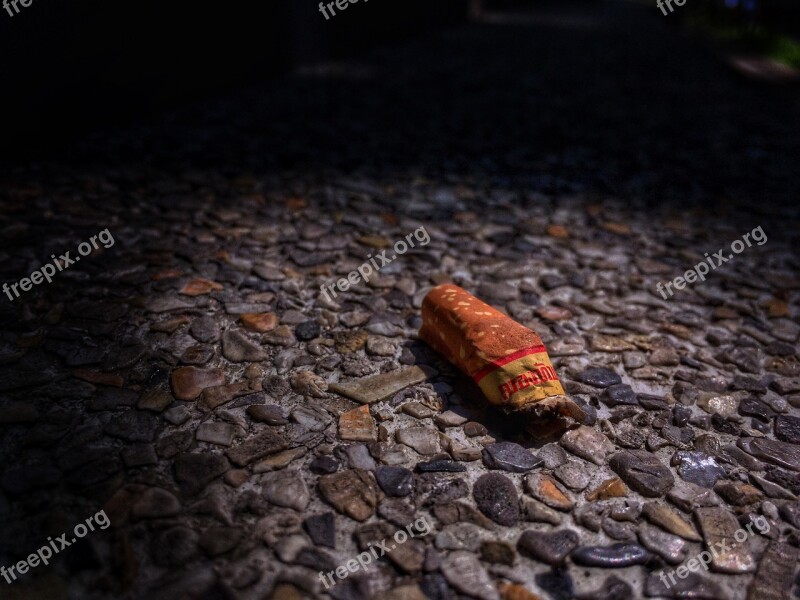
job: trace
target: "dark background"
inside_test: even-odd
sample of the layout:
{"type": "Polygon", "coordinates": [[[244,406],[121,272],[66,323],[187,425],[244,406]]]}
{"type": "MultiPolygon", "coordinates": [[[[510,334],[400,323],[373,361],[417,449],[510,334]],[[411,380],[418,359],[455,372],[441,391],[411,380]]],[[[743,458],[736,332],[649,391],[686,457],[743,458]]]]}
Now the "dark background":
{"type": "MultiPolygon", "coordinates": [[[[363,0],[326,21],[312,0],[218,3],[109,2],[36,0],[12,18],[0,11],[0,52],[3,78],[1,151],[4,167],[34,165],[43,160],[112,166],[137,162],[199,167],[248,164],[261,173],[289,168],[354,170],[366,166],[386,173],[419,171],[487,175],[495,181],[517,180],[529,189],[558,189],[566,179],[602,194],[642,194],[651,200],[707,205],[710,200],[722,203],[794,203],[800,182],[793,157],[800,156],[799,85],[772,85],[746,78],[727,67],[707,40],[690,38],[680,26],[689,4],[665,18],[652,2],[613,0],[484,0],[482,20],[471,19],[476,0],[363,0]],[[327,65],[313,77],[296,77],[298,67],[327,65]],[[329,70],[335,60],[344,65],[342,73],[329,70]],[[359,64],[374,72],[362,78],[359,64]]],[[[798,33],[798,7],[784,0],[760,1],[757,20],[783,32],[798,33]]],[[[694,0],[694,5],[723,6],[722,0],[694,0]]]]}
{"type": "Polygon", "coordinates": [[[119,123],[249,83],[265,81],[295,66],[326,58],[351,56],[377,44],[383,44],[466,19],[468,0],[376,0],[359,2],[327,22],[318,10],[318,4],[304,0],[268,0],[264,2],[182,2],[77,0],[69,2],[38,0],[11,18],[4,9],[0,14],[0,51],[3,80],[3,143],[15,155],[40,156],[56,144],[94,127],[119,123]]]}

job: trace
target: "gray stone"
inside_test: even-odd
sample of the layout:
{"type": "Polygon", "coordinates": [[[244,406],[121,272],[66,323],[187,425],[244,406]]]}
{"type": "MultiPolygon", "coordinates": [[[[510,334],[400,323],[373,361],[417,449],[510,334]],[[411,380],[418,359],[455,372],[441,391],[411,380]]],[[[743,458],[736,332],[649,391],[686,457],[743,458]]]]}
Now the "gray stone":
{"type": "Polygon", "coordinates": [[[257,362],[265,360],[270,357],[262,348],[239,331],[233,330],[227,330],[222,335],[222,352],[224,357],[232,362],[257,362]]]}
{"type": "Polygon", "coordinates": [[[443,559],[441,566],[442,573],[450,585],[455,589],[469,596],[486,600],[500,600],[500,597],[491,579],[475,555],[466,551],[456,551],[451,553],[443,559]]]}
{"type": "Polygon", "coordinates": [[[486,446],[483,451],[483,462],[488,468],[520,473],[529,471],[543,464],[543,460],[528,450],[517,444],[510,442],[501,442],[486,446]]]}
{"type": "Polygon", "coordinates": [[[518,551],[524,555],[547,564],[556,566],[563,564],[566,558],[577,546],[579,542],[579,536],[575,531],[568,529],[563,529],[551,532],[528,530],[522,533],[517,543],[518,551]]]}
{"type": "Polygon", "coordinates": [[[671,464],[677,467],[677,471],[681,478],[690,483],[709,488],[712,488],[718,479],[725,476],[725,470],[717,463],[716,459],[702,452],[680,451],[674,454],[671,460],[671,464]]]}
{"type": "Polygon", "coordinates": [[[437,430],[425,427],[410,427],[398,429],[395,434],[397,441],[410,447],[422,455],[432,455],[437,453],[441,450],[439,434],[437,430]]]}
{"type": "Polygon", "coordinates": [[[638,529],[638,538],[641,543],[646,549],[659,556],[666,562],[673,565],[680,564],[684,559],[686,555],[686,542],[679,537],[665,532],[646,523],[642,523],[638,529]]]}
{"type": "Polygon", "coordinates": [[[597,465],[604,465],[607,455],[614,451],[614,447],[607,437],[595,428],[582,425],[576,429],[566,432],[561,438],[561,443],[568,451],[597,465]]]}
{"type": "Polygon", "coordinates": [[[662,496],[671,488],[674,482],[674,478],[669,469],[665,466],[653,455],[648,452],[640,450],[630,450],[617,453],[610,458],[609,465],[629,487],[645,496],[652,497],[662,496]]]}
{"type": "Polygon", "coordinates": [[[266,475],[262,478],[263,496],[273,505],[290,508],[302,512],[307,506],[310,500],[310,494],[301,474],[294,470],[285,470],[266,475]]]}
{"type": "Polygon", "coordinates": [[[236,428],[231,423],[215,422],[207,422],[201,424],[197,430],[196,437],[198,441],[210,443],[227,447],[231,445],[236,428]]]}
{"type": "Polygon", "coordinates": [[[229,459],[238,466],[245,466],[256,460],[288,448],[288,440],[281,433],[269,429],[252,436],[242,443],[229,449],[226,453],[229,459]]]}

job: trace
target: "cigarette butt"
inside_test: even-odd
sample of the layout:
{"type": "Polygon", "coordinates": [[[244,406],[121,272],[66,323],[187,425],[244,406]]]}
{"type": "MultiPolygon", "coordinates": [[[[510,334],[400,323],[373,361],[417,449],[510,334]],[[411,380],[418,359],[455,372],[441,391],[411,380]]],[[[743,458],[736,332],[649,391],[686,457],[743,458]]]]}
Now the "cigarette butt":
{"type": "Polygon", "coordinates": [[[443,284],[432,289],[423,300],[420,337],[433,348],[475,381],[491,404],[509,413],[535,408],[555,411],[579,420],[583,418],[583,412],[577,404],[567,398],[539,335],[455,285],[443,284]]]}

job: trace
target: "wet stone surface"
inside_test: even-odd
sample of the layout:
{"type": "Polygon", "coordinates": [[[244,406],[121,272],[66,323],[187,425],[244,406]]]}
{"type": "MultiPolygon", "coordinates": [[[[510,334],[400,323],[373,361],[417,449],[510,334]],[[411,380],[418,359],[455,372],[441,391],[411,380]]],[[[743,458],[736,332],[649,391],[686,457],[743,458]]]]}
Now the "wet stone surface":
{"type": "Polygon", "coordinates": [[[67,162],[18,169],[0,185],[0,269],[3,281],[17,281],[48,258],[107,227],[117,241],[16,300],[0,304],[0,565],[11,565],[103,508],[112,523],[3,591],[21,598],[442,599],[699,598],[741,600],[796,597],[800,515],[800,393],[797,232],[794,195],[779,210],[759,201],[796,172],[795,140],[796,102],[768,102],[732,77],[709,89],[707,73],[724,68],[713,59],[676,61],[673,70],[656,69],[688,44],[625,3],[581,3],[589,17],[571,15],[508,27],[488,22],[452,27],[446,44],[419,38],[393,59],[390,51],[285,77],[269,94],[318,117],[314,136],[300,136],[284,110],[263,115],[259,96],[198,108],[203,117],[173,116],[159,127],[102,135],[111,158],[129,146],[137,160],[111,167],[77,167],[67,162]],[[488,409],[474,385],[418,339],[421,300],[430,288],[447,280],[459,284],[541,334],[562,384],[588,415],[581,424],[548,420],[531,436],[518,420],[488,409]],[[612,72],[630,71],[651,91],[667,76],[681,80],[665,122],[646,104],[639,122],[620,112],[612,72]],[[664,299],[655,286],[682,274],[703,256],[761,225],[770,242],[749,247],[707,277],[664,299]],[[423,226],[428,236],[370,277],[329,298],[319,291],[423,226]],[[579,107],[594,106],[615,131],[591,130],[547,101],[542,82],[580,94],[579,107]],[[326,590],[319,577],[383,541],[392,552],[326,590]],[[701,552],[732,540],[737,544],[702,570],[665,587],[662,577],[701,552]],[[418,95],[419,88],[442,77],[439,59],[454,73],[453,92],[481,109],[463,115],[447,95],[418,95]],[[722,105],[723,118],[705,132],[678,118],[678,106],[705,118],[708,105],[722,105]],[[452,128],[488,153],[466,158],[434,132],[452,128]],[[447,108],[446,117],[406,121],[393,111],[433,103],[447,108]],[[481,118],[496,109],[495,95],[511,104],[509,131],[497,131],[481,118]],[[736,113],[727,102],[699,103],[711,90],[714,98],[749,98],[760,113],[736,113]],[[534,98],[548,126],[540,131],[524,129],[532,111],[522,98],[534,98]],[[694,201],[700,212],[653,201],[661,192],[694,201]],[[524,74],[514,69],[511,55],[548,57],[524,74]],[[553,53],[555,30],[568,30],[575,51],[553,53]],[[652,141],[667,129],[680,131],[680,152],[652,141]],[[778,115],[762,136],[751,135],[766,106],[778,115]],[[615,39],[638,39],[648,52],[622,51],[615,39]],[[733,537],[744,525],[764,519],[771,528],[733,537]],[[368,108],[374,104],[403,126],[389,127],[368,108]],[[475,28],[508,53],[493,55],[475,28]],[[349,116],[332,124],[328,100],[349,116]],[[267,130],[276,145],[262,147],[255,132],[267,130]],[[606,59],[587,40],[615,48],[606,59]],[[538,151],[543,138],[553,137],[558,148],[538,151]]]}

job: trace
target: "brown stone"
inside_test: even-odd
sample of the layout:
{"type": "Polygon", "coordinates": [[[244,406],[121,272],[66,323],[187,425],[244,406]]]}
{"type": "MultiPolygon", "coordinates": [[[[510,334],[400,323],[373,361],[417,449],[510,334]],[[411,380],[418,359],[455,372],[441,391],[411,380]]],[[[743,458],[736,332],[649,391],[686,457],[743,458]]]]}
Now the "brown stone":
{"type": "Polygon", "coordinates": [[[565,227],[561,225],[552,224],[547,226],[547,234],[551,237],[561,239],[565,239],[569,237],[569,232],[565,227]]]}
{"type": "Polygon", "coordinates": [[[541,317],[548,320],[555,321],[566,320],[572,318],[572,312],[565,308],[554,306],[544,306],[536,309],[536,313],[541,317]]]}
{"type": "Polygon", "coordinates": [[[659,526],[666,531],[687,540],[699,542],[702,539],[693,526],[667,506],[653,502],[649,502],[644,504],[642,512],[645,518],[655,525],[659,526]]]}
{"type": "Polygon", "coordinates": [[[197,399],[205,388],[223,385],[224,381],[224,371],[221,369],[201,369],[194,367],[182,367],[173,371],[171,375],[170,382],[173,393],[177,399],[188,401],[197,399]]]}
{"type": "Polygon", "coordinates": [[[536,499],[553,508],[564,511],[568,511],[574,506],[574,502],[570,499],[565,491],[561,489],[557,483],[551,476],[541,473],[534,473],[526,477],[525,484],[527,490],[536,499]]]}
{"type": "Polygon", "coordinates": [[[339,418],[339,436],[342,440],[357,441],[372,441],[376,439],[376,431],[375,422],[370,413],[369,405],[365,405],[343,413],[339,418]]]}
{"type": "Polygon", "coordinates": [[[250,382],[242,382],[223,385],[205,388],[202,392],[200,400],[197,405],[199,409],[207,411],[213,410],[218,407],[236,398],[247,394],[253,391],[250,382]]]}
{"type": "Polygon", "coordinates": [[[179,292],[179,294],[195,297],[196,296],[207,294],[213,291],[221,291],[223,286],[213,281],[201,278],[195,278],[185,283],[179,292]]]}
{"type": "Polygon", "coordinates": [[[617,222],[609,221],[604,222],[600,225],[603,229],[614,234],[626,236],[632,233],[631,227],[626,223],[617,222]]]}
{"type": "Polygon", "coordinates": [[[321,476],[319,480],[319,489],[324,499],[340,512],[358,521],[365,521],[373,515],[380,498],[380,493],[377,484],[370,472],[360,469],[353,469],[321,476]]]}
{"type": "Polygon", "coordinates": [[[627,488],[619,477],[612,477],[602,482],[599,486],[585,494],[586,500],[592,502],[596,500],[605,500],[610,498],[625,497],[628,493],[627,488]]]}
{"type": "Polygon", "coordinates": [[[77,378],[93,384],[104,385],[112,387],[122,387],[124,383],[124,379],[121,375],[112,373],[102,373],[95,371],[84,369],[77,369],[73,371],[73,375],[77,378]]]}
{"type": "Polygon", "coordinates": [[[749,484],[737,481],[721,480],[714,487],[714,491],[729,504],[735,506],[744,506],[761,501],[763,495],[760,490],[749,484]]]}
{"type": "Polygon", "coordinates": [[[363,348],[368,338],[368,334],[365,331],[360,330],[356,331],[334,332],[335,347],[336,351],[345,354],[356,352],[362,348],[363,348]]]}
{"type": "Polygon", "coordinates": [[[180,316],[173,318],[167,320],[151,324],[150,329],[153,332],[172,333],[178,329],[182,325],[188,325],[192,320],[186,316],[180,316]]]}
{"type": "Polygon", "coordinates": [[[252,331],[261,333],[271,331],[277,327],[278,323],[277,315],[273,313],[246,313],[239,316],[244,328],[252,331]]]}

